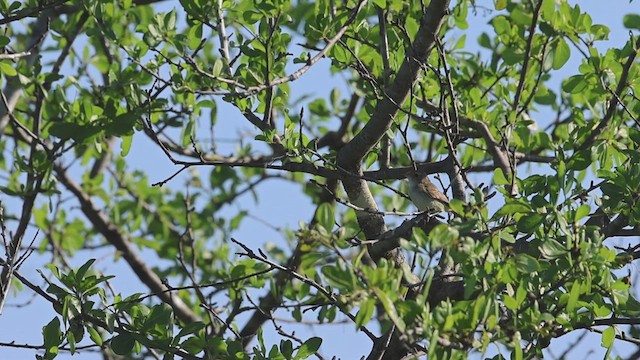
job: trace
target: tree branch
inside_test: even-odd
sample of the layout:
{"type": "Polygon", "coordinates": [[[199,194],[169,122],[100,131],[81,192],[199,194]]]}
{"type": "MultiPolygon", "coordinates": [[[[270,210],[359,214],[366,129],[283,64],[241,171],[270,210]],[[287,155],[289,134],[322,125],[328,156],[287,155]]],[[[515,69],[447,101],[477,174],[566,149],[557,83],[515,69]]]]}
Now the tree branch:
{"type": "Polygon", "coordinates": [[[152,271],[146,264],[131,245],[129,238],[124,235],[118,227],[109,221],[106,215],[98,209],[91,199],[81,188],[81,187],[70,178],[63,167],[58,164],[54,164],[54,170],[57,178],[76,198],[80,204],[81,210],[94,227],[96,231],[103,235],[108,242],[121,252],[123,257],[141,281],[155,294],[163,301],[171,306],[180,320],[189,323],[201,320],[179,297],[172,295],[157,274],[152,271]]]}

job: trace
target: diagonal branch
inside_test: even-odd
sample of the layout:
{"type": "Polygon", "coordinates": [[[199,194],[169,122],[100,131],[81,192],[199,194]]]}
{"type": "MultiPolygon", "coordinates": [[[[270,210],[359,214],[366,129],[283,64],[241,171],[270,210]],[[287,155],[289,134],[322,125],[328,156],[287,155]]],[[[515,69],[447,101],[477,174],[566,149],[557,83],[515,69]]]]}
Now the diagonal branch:
{"type": "MultiPolygon", "coordinates": [[[[367,153],[377,144],[391,127],[400,108],[410,94],[420,72],[425,66],[428,56],[435,45],[438,34],[448,12],[449,0],[432,0],[424,12],[420,26],[415,36],[414,42],[407,50],[407,56],[398,71],[393,82],[385,88],[385,96],[378,101],[371,118],[359,133],[341,149],[337,156],[336,160],[338,167],[351,173],[361,173],[361,164],[367,153]]],[[[377,205],[365,180],[359,177],[350,177],[342,177],[343,186],[351,202],[357,206],[367,209],[377,209],[377,205]]],[[[368,212],[356,211],[357,220],[361,228],[368,239],[378,238],[386,229],[382,215],[368,212]]],[[[386,252],[382,250],[381,242],[377,242],[368,248],[369,255],[374,262],[383,257],[389,258],[399,267],[403,269],[408,281],[412,281],[411,277],[415,276],[410,270],[401,251],[397,249],[386,252]]],[[[405,356],[409,348],[400,340],[401,336],[397,331],[390,330],[390,338],[384,336],[375,343],[390,341],[383,352],[375,355],[378,359],[397,359],[405,356]]]]}
{"type": "Polygon", "coordinates": [[[535,29],[537,25],[539,16],[543,1],[539,1],[534,10],[531,23],[529,27],[529,37],[527,41],[523,63],[517,88],[516,93],[514,97],[513,107],[513,111],[516,112],[518,111],[518,107],[521,99],[526,79],[529,66],[528,65],[531,57],[531,53],[532,45],[535,33],[535,29]]]}
{"type": "MultiPolygon", "coordinates": [[[[325,57],[328,52],[343,36],[349,27],[355,20],[360,11],[367,2],[363,0],[360,0],[354,9],[351,15],[333,37],[327,41],[326,46],[314,56],[308,60],[306,64],[290,74],[267,82],[268,83],[249,87],[244,87],[240,90],[234,91],[204,90],[199,90],[195,92],[199,94],[224,95],[249,96],[273,87],[293,81],[298,79],[308,71],[321,59],[325,57]]],[[[218,77],[212,76],[213,79],[222,80],[218,77]]]]}
{"type": "MultiPolygon", "coordinates": [[[[337,165],[348,172],[361,173],[360,165],[364,157],[381,139],[385,133],[391,126],[398,111],[399,105],[403,103],[408,96],[412,87],[428,56],[435,45],[435,41],[448,10],[450,0],[434,0],[429,5],[422,19],[420,27],[415,37],[415,42],[407,50],[407,56],[397,73],[394,81],[385,89],[386,96],[378,101],[371,119],[356,136],[341,149],[337,156],[337,165]]],[[[346,177],[342,179],[343,185],[352,203],[362,208],[377,209],[377,206],[366,183],[363,179],[354,177],[346,177]]],[[[382,216],[363,212],[357,212],[359,224],[368,238],[377,238],[385,229],[384,221],[382,216]]],[[[386,255],[370,247],[369,251],[374,261],[386,255]]],[[[387,254],[396,258],[396,263],[403,263],[402,253],[387,254]]]]}
{"type": "Polygon", "coordinates": [[[495,165],[497,165],[503,172],[506,178],[511,181],[511,185],[510,193],[515,196],[518,192],[518,188],[516,183],[512,181],[513,173],[513,166],[505,150],[500,146],[491,133],[488,125],[480,121],[468,119],[466,119],[470,125],[474,127],[479,132],[486,142],[488,151],[492,156],[495,165]]]}
{"type": "Polygon", "coordinates": [[[620,97],[624,90],[628,85],[628,77],[632,66],[635,62],[640,50],[640,35],[632,48],[637,50],[632,51],[627,60],[623,66],[618,85],[613,95],[603,119],[598,126],[594,129],[580,146],[576,150],[576,152],[584,150],[590,147],[594,142],[604,131],[608,126],[613,118],[619,104],[620,97]]]}
{"type": "Polygon", "coordinates": [[[171,294],[158,275],[151,270],[140,256],[136,252],[132,246],[129,238],[116,226],[112,223],[102,211],[101,212],[88,195],[83,191],[81,187],[70,178],[63,167],[58,164],[54,164],[54,170],[57,178],[77,199],[80,204],[82,212],[92,224],[97,232],[103,235],[108,242],[121,252],[123,257],[141,281],[155,294],[163,301],[171,306],[180,320],[187,323],[200,321],[199,317],[178,297],[171,294]]]}

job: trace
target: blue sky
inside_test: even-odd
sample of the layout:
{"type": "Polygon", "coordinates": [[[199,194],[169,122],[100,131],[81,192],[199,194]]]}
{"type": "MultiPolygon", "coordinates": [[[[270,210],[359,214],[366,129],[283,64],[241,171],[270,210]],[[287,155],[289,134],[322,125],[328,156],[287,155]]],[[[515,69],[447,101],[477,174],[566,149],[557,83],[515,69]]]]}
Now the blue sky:
{"type": "MultiPolygon", "coordinates": [[[[277,180],[267,182],[260,190],[260,200],[256,204],[251,196],[245,196],[236,203],[221,210],[233,215],[240,209],[248,211],[257,219],[247,218],[233,236],[255,248],[262,247],[268,242],[283,244],[283,238],[281,233],[257,220],[262,219],[279,228],[297,229],[299,221],[308,221],[313,215],[314,207],[302,193],[301,188],[292,188],[291,183],[277,180]]],[[[0,319],[0,341],[5,342],[14,340],[18,343],[28,343],[37,344],[41,342],[41,327],[49,321],[54,314],[46,303],[37,297],[33,298],[33,304],[23,308],[12,307],[11,304],[19,304],[31,298],[30,292],[24,291],[15,299],[11,299],[0,319]]],[[[330,358],[335,355],[343,359],[357,359],[370,351],[370,341],[361,333],[356,333],[350,322],[347,326],[325,325],[295,325],[296,333],[299,337],[321,336],[324,340],[323,354],[330,358]]],[[[622,27],[622,15],[633,11],[638,12],[637,1],[631,4],[626,0],[598,1],[579,1],[596,23],[602,23],[611,28],[610,40],[600,47],[619,46],[627,40],[629,31],[622,27]]],[[[133,147],[127,159],[134,167],[147,173],[151,182],[163,180],[177,170],[164,156],[161,151],[147,140],[142,134],[134,139],[133,147]]],[[[300,79],[291,84],[291,93],[321,94],[327,98],[331,88],[338,86],[345,97],[351,92],[342,77],[330,75],[328,60],[323,60],[300,79]]],[[[126,294],[140,291],[140,283],[132,277],[128,267],[121,261],[114,264],[110,252],[98,253],[79,252],[79,257],[73,260],[78,266],[89,258],[99,258],[96,267],[109,274],[115,273],[118,277],[111,281],[116,291],[126,294]]],[[[219,103],[219,120],[216,135],[223,138],[237,138],[239,133],[253,129],[233,107],[219,103]]],[[[600,345],[600,334],[589,334],[586,341],[570,353],[571,358],[602,358],[605,351],[600,345]]],[[[486,22],[494,15],[481,12],[473,18],[467,31],[467,44],[472,52],[478,47],[475,38],[483,31],[491,32],[486,22]]],[[[21,272],[37,284],[39,277],[36,270],[48,261],[48,257],[34,255],[26,262],[21,272]]],[[[553,354],[558,355],[573,344],[580,334],[575,333],[554,340],[549,349],[553,354]]],[[[33,352],[29,350],[2,348],[2,358],[12,359],[33,358],[33,352]]],[[[558,82],[567,75],[575,72],[581,60],[573,50],[573,56],[568,65],[557,73],[558,82]]],[[[267,323],[265,327],[267,333],[266,342],[278,343],[280,338],[273,333],[271,324],[267,323]]],[[[99,359],[98,355],[81,354],[72,358],[64,352],[58,359],[99,359]]],[[[625,354],[636,348],[618,341],[615,348],[625,354]]],[[[185,177],[177,177],[168,185],[177,188],[183,188],[185,177]]],[[[161,5],[165,11],[175,7],[179,8],[179,3],[165,2],[161,5]]],[[[152,253],[143,253],[151,263],[156,260],[152,253]]],[[[486,1],[476,1],[480,5],[493,3],[486,1]]]]}

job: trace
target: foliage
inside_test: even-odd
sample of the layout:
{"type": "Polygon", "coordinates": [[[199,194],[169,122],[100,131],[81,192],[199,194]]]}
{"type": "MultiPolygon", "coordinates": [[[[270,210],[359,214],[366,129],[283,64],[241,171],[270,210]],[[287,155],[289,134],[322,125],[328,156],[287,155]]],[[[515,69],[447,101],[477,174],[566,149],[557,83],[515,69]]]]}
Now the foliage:
{"type": "Polygon", "coordinates": [[[583,329],[602,332],[602,346],[611,351],[618,340],[637,342],[639,303],[634,297],[629,272],[640,253],[636,239],[640,232],[640,61],[640,16],[632,14],[621,17],[629,33],[626,43],[605,50],[600,45],[611,33],[578,6],[555,0],[496,0],[489,10],[470,0],[388,1],[254,1],[56,0],[1,2],[0,66],[2,93],[0,116],[4,256],[0,309],[15,291],[32,293],[49,304],[51,317],[41,321],[43,345],[33,345],[42,359],[54,359],[60,352],[99,351],[107,358],[303,359],[331,355],[334,339],[296,334],[283,318],[299,323],[346,323],[372,340],[353,346],[373,360],[427,355],[429,359],[490,355],[491,344],[519,359],[539,357],[554,338],[583,329]],[[232,206],[251,194],[257,202],[269,191],[268,179],[304,186],[302,194],[316,206],[313,218],[283,232],[284,242],[276,245],[236,237],[252,212],[232,206]],[[403,179],[416,170],[443,175],[452,210],[447,216],[413,212],[403,179]],[[114,274],[101,274],[93,258],[100,249],[125,264],[144,286],[139,293],[123,294],[109,286],[114,274]],[[317,88],[309,95],[293,92],[294,82],[322,66],[329,67],[331,88],[317,88]],[[160,180],[136,169],[135,160],[156,163],[168,158],[174,173],[160,180]],[[44,286],[19,266],[48,255],[44,286]],[[482,12],[491,30],[480,34],[470,28],[469,18],[482,12]],[[243,132],[229,147],[218,135],[230,129],[243,132]],[[269,330],[280,340],[265,337],[269,330]]]}

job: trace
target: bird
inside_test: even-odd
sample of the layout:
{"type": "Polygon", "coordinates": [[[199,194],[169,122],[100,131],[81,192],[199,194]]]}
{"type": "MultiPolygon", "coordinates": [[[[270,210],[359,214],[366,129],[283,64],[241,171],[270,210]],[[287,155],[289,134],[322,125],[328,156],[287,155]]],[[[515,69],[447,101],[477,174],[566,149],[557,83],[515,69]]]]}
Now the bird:
{"type": "Polygon", "coordinates": [[[441,192],[429,179],[425,173],[413,172],[408,176],[409,186],[409,197],[417,208],[421,211],[447,211],[449,207],[449,201],[446,195],[441,192]]]}

